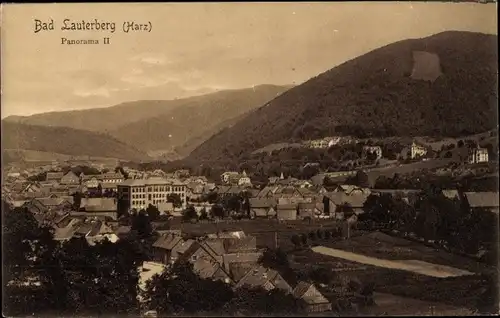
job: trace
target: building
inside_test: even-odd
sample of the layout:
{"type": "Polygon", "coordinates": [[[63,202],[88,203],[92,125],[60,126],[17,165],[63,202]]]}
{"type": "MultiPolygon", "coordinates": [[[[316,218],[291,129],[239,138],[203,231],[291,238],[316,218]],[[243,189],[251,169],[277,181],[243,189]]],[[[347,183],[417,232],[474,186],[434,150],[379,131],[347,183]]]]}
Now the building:
{"type": "Polygon", "coordinates": [[[157,207],[160,207],[167,202],[167,199],[170,194],[177,194],[181,200],[181,208],[186,208],[186,185],[178,180],[161,178],[150,178],[148,179],[129,179],[117,185],[118,191],[118,200],[120,205],[124,205],[129,209],[134,209],[138,210],[146,208],[150,204],[157,207]]]}
{"type": "Polygon", "coordinates": [[[313,284],[307,282],[301,281],[297,285],[293,291],[293,296],[298,299],[302,299],[306,304],[306,310],[309,312],[323,312],[332,310],[332,305],[321,293],[313,284]]]}
{"type": "Polygon", "coordinates": [[[76,185],[80,184],[80,179],[75,173],[70,170],[60,179],[60,183],[64,185],[76,185]]]}
{"type": "Polygon", "coordinates": [[[484,148],[481,148],[477,147],[479,148],[474,148],[469,150],[468,157],[468,162],[472,164],[477,163],[489,162],[488,161],[488,150],[484,148]]]}
{"type": "Polygon", "coordinates": [[[413,142],[410,147],[410,155],[411,159],[415,159],[419,157],[425,156],[427,153],[427,149],[424,147],[413,142]]]}
{"type": "Polygon", "coordinates": [[[221,175],[221,179],[222,183],[228,184],[229,183],[231,178],[239,175],[239,173],[234,171],[227,171],[229,172],[225,172],[221,175]]]}
{"type": "Polygon", "coordinates": [[[64,173],[62,172],[47,172],[46,175],[46,181],[49,182],[59,182],[64,175],[64,173]]]}

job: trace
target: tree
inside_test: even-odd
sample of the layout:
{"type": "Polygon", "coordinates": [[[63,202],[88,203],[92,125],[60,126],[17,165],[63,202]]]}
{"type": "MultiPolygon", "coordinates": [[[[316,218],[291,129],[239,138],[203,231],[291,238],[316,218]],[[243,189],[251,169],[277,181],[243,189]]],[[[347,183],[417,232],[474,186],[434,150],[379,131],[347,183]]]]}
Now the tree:
{"type": "Polygon", "coordinates": [[[55,289],[52,285],[50,268],[43,265],[53,264],[53,255],[56,248],[56,243],[53,239],[51,230],[46,227],[39,227],[37,222],[33,216],[27,209],[19,208],[12,209],[8,204],[2,201],[2,211],[3,215],[2,230],[3,256],[3,268],[2,277],[4,292],[3,311],[9,315],[30,315],[34,312],[39,312],[55,306],[55,298],[51,298],[55,289]],[[33,281],[38,281],[41,285],[30,284],[26,286],[21,285],[33,281]]]}
{"type": "Polygon", "coordinates": [[[186,221],[194,220],[198,220],[198,215],[194,207],[195,206],[190,205],[183,211],[182,216],[183,220],[186,221]]]}
{"type": "Polygon", "coordinates": [[[230,287],[224,282],[201,278],[193,272],[192,265],[184,262],[179,262],[170,270],[166,270],[160,275],[156,275],[146,286],[146,290],[144,295],[147,300],[147,306],[151,310],[156,310],[159,316],[166,316],[182,314],[199,314],[205,312],[212,312],[220,309],[229,301],[233,298],[233,293],[230,287]]]}
{"type": "Polygon", "coordinates": [[[293,236],[292,234],[291,240],[295,247],[295,248],[299,248],[300,247],[302,242],[301,241],[300,237],[298,235],[294,234],[293,236]]]}
{"type": "Polygon", "coordinates": [[[219,198],[217,192],[211,191],[207,194],[206,199],[210,204],[214,204],[218,202],[219,200],[219,198]]]}
{"type": "Polygon", "coordinates": [[[151,221],[154,221],[159,217],[160,213],[160,212],[157,207],[151,204],[150,203],[146,209],[146,213],[151,221]]]}
{"type": "Polygon", "coordinates": [[[308,234],[309,238],[313,241],[316,241],[317,237],[316,235],[316,231],[313,231],[309,232],[309,236],[308,234]]]}
{"type": "Polygon", "coordinates": [[[319,228],[316,232],[316,234],[317,238],[321,240],[322,239],[323,239],[325,235],[324,236],[324,231],[323,231],[320,229],[319,228]]]}
{"type": "Polygon", "coordinates": [[[300,235],[301,239],[303,245],[307,245],[308,243],[308,236],[304,233],[300,235]]]}
{"type": "Polygon", "coordinates": [[[216,204],[212,206],[211,211],[211,215],[214,217],[220,218],[224,218],[225,214],[224,215],[224,210],[222,206],[218,204],[216,204]]]}
{"type": "Polygon", "coordinates": [[[199,219],[202,220],[207,220],[208,218],[208,212],[207,214],[206,208],[203,208],[200,213],[199,219]]]}
{"type": "Polygon", "coordinates": [[[142,210],[132,215],[132,222],[131,231],[135,231],[136,232],[139,239],[146,239],[152,236],[152,229],[151,220],[146,211],[142,210]]]}
{"type": "Polygon", "coordinates": [[[182,200],[178,193],[169,193],[167,196],[167,202],[171,202],[175,208],[180,208],[182,205],[182,200]]]}

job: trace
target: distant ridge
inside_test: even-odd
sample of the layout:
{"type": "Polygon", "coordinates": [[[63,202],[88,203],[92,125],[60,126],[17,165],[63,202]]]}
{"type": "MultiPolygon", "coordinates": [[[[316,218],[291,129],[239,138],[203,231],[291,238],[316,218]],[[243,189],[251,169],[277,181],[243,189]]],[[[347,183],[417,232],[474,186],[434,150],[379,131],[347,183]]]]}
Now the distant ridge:
{"type": "Polygon", "coordinates": [[[1,126],[2,132],[2,149],[19,150],[29,150],[70,155],[77,156],[84,155],[96,157],[105,157],[140,161],[146,158],[145,154],[134,148],[117,140],[110,136],[104,134],[75,129],[64,127],[48,127],[8,122],[3,121],[1,126]]]}
{"type": "Polygon", "coordinates": [[[237,158],[270,144],[320,138],[333,135],[382,136],[458,136],[482,132],[497,127],[497,77],[498,71],[497,36],[470,32],[450,31],[419,39],[404,40],[380,48],[346,62],[307,81],[252,112],[233,126],[220,132],[195,149],[187,159],[198,161],[202,160],[217,161],[237,158]],[[415,63],[414,52],[428,52],[436,64],[425,71],[414,72],[415,63]],[[420,75],[430,76],[429,80],[411,78],[420,75]]]}

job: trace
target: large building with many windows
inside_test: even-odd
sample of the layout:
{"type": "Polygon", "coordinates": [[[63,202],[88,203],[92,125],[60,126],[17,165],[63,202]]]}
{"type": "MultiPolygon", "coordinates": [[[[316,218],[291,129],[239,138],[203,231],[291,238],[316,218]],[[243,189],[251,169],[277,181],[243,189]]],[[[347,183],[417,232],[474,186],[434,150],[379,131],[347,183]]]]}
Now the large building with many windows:
{"type": "Polygon", "coordinates": [[[186,185],[180,181],[175,179],[170,179],[155,177],[156,178],[142,179],[130,179],[118,184],[118,196],[119,204],[124,205],[130,210],[133,209],[139,210],[145,208],[150,204],[158,207],[161,211],[161,207],[167,203],[167,199],[170,194],[177,194],[181,200],[182,204],[182,208],[186,208],[186,185]]]}

